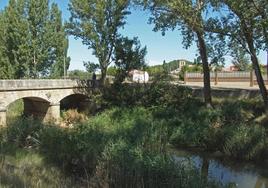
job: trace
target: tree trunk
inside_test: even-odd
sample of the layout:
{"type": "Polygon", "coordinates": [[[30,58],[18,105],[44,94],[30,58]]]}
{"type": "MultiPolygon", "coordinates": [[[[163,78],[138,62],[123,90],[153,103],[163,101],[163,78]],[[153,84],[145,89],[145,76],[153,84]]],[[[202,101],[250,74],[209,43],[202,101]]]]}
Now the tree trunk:
{"type": "Polygon", "coordinates": [[[257,54],[252,54],[251,57],[251,61],[252,59],[253,66],[257,80],[259,88],[260,88],[260,90],[265,106],[266,110],[268,110],[268,95],[266,87],[264,82],[263,77],[261,73],[260,67],[257,56],[255,55],[257,54]]]}
{"type": "Polygon", "coordinates": [[[210,107],[212,106],[211,92],[210,77],[209,63],[208,62],[207,51],[204,38],[203,39],[203,34],[199,32],[196,32],[198,40],[199,48],[199,50],[202,62],[203,68],[204,78],[203,76],[204,82],[204,99],[207,106],[210,107]]]}
{"type": "Polygon", "coordinates": [[[104,68],[104,66],[101,70],[101,80],[100,81],[101,85],[104,85],[105,83],[107,71],[107,67],[104,68]]]}
{"type": "Polygon", "coordinates": [[[264,102],[266,112],[268,112],[268,95],[266,87],[264,83],[263,77],[261,73],[259,62],[256,53],[256,49],[255,51],[253,40],[250,36],[249,34],[245,34],[249,49],[250,53],[251,59],[255,73],[257,80],[260,91],[264,102]]]}

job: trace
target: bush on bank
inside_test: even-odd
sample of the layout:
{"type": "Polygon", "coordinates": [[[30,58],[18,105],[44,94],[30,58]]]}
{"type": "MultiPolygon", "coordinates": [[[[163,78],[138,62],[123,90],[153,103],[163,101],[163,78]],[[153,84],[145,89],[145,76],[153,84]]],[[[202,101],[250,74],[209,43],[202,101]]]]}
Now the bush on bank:
{"type": "Polygon", "coordinates": [[[153,83],[153,84],[141,87],[137,85],[132,87],[125,85],[116,90],[111,87],[103,94],[101,103],[105,110],[83,123],[75,125],[73,129],[64,129],[51,125],[44,125],[33,120],[23,119],[16,122],[0,133],[1,155],[7,155],[17,149],[29,150],[43,156],[44,164],[55,166],[67,175],[81,178],[83,183],[91,187],[137,187],[141,186],[148,187],[160,187],[164,185],[168,187],[215,187],[221,186],[201,178],[198,172],[190,165],[184,166],[178,163],[168,156],[167,147],[169,143],[179,147],[188,148],[199,148],[211,151],[220,151],[224,154],[234,158],[249,160],[261,159],[265,157],[267,141],[266,129],[255,123],[254,119],[263,113],[263,107],[257,103],[247,100],[217,102],[213,109],[206,108],[200,100],[192,97],[190,89],[174,85],[170,86],[164,83],[153,83]]]}
{"type": "MultiPolygon", "coordinates": [[[[167,154],[166,149],[168,138],[166,134],[166,126],[161,122],[155,121],[152,113],[145,108],[139,107],[134,109],[122,108],[114,108],[106,111],[89,120],[87,123],[81,124],[72,129],[64,129],[54,126],[38,124],[33,120],[22,120],[7,128],[7,133],[2,139],[6,146],[14,145],[14,147],[5,152],[5,155],[18,152],[15,150],[23,150],[26,152],[33,152],[42,157],[42,163],[38,162],[38,164],[47,165],[56,167],[70,177],[74,176],[83,180],[84,184],[93,187],[102,187],[107,184],[110,187],[137,187],[141,186],[148,187],[195,187],[199,185],[211,187],[219,187],[215,183],[206,181],[200,177],[199,172],[190,165],[187,166],[180,164],[167,154]]],[[[36,168],[33,164],[30,168],[34,169],[36,168]]],[[[53,173],[50,171],[44,171],[44,173],[53,173]]],[[[25,158],[26,161],[31,160],[31,158],[25,158]]]]}

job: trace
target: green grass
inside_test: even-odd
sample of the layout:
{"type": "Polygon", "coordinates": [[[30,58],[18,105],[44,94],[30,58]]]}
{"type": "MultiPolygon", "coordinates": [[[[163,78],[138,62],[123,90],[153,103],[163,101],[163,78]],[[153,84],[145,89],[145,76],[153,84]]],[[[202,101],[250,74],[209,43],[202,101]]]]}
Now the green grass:
{"type": "MultiPolygon", "coordinates": [[[[105,92],[97,105],[102,105],[101,112],[82,123],[74,124],[72,129],[65,129],[52,125],[45,125],[32,119],[19,119],[6,128],[0,131],[0,158],[4,167],[1,172],[3,178],[1,186],[12,187],[12,182],[19,186],[24,185],[28,187],[73,187],[73,184],[86,187],[221,187],[221,185],[207,180],[190,164],[184,165],[174,161],[167,152],[169,143],[176,147],[191,148],[197,148],[207,151],[219,151],[225,155],[235,159],[244,160],[261,160],[267,158],[267,129],[255,120],[264,115],[263,105],[259,101],[247,100],[216,101],[213,108],[206,108],[203,102],[191,96],[191,90],[180,87],[154,83],[140,88],[136,85],[131,88],[126,85],[116,90],[109,88],[109,95],[105,92]]],[[[15,105],[14,109],[21,109],[15,105]]]]}
{"type": "Polygon", "coordinates": [[[167,128],[163,122],[155,120],[153,112],[141,107],[131,109],[125,108],[115,108],[105,111],[83,124],[77,125],[72,129],[63,129],[54,126],[44,125],[33,120],[24,119],[8,127],[6,133],[2,132],[1,145],[1,153],[4,158],[3,162],[1,186],[12,187],[13,185],[19,187],[73,187],[73,184],[89,187],[102,187],[106,185],[109,187],[139,187],[143,185],[146,187],[201,187],[218,187],[220,186],[212,182],[208,182],[202,178],[197,170],[190,165],[185,166],[176,162],[168,155],[166,146],[168,141],[167,128]],[[71,178],[75,176],[75,181],[71,178]]]}
{"type": "Polygon", "coordinates": [[[5,188],[14,187],[34,187],[38,188],[55,187],[79,187],[75,181],[71,178],[64,175],[57,167],[49,165],[45,162],[44,157],[36,152],[30,150],[22,149],[15,147],[16,146],[11,147],[10,146],[8,153],[4,154],[1,159],[0,163],[1,167],[0,172],[0,187],[7,187],[5,188]]]}

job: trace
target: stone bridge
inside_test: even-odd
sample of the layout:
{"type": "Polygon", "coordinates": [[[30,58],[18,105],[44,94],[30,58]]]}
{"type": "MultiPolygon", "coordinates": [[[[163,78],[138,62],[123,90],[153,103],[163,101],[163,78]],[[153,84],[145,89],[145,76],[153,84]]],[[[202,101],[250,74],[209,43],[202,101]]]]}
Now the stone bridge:
{"type": "Polygon", "coordinates": [[[92,87],[91,81],[73,80],[66,79],[62,80],[41,79],[39,80],[0,80],[0,125],[5,127],[7,120],[7,110],[10,104],[20,99],[23,99],[24,105],[24,114],[36,116],[45,122],[52,121],[57,122],[60,118],[60,109],[67,107],[76,107],[78,108],[84,105],[88,100],[88,94],[92,87]]]}

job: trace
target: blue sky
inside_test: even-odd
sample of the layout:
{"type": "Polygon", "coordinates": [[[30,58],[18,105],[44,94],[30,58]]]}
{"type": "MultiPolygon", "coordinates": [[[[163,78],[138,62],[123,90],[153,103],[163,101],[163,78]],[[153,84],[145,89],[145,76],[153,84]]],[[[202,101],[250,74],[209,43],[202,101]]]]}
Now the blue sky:
{"type": "MultiPolygon", "coordinates": [[[[173,31],[167,32],[165,36],[162,36],[160,32],[152,32],[153,25],[149,25],[148,22],[149,14],[137,9],[133,10],[131,15],[129,15],[127,19],[127,23],[124,28],[120,31],[122,35],[132,37],[137,36],[141,42],[143,46],[147,46],[148,53],[146,59],[147,64],[151,65],[162,64],[163,60],[169,61],[177,59],[185,59],[193,61],[197,52],[195,45],[194,45],[189,49],[184,49],[182,45],[182,38],[179,31],[173,31]]],[[[81,40],[75,40],[71,35],[69,38],[69,47],[68,54],[71,58],[71,64],[69,69],[72,70],[77,69],[84,70],[83,61],[90,61],[97,62],[97,59],[92,55],[92,51],[82,44],[81,40]]],[[[69,0],[49,0],[52,2],[56,2],[59,6],[63,13],[63,18],[67,22],[70,15],[68,11],[68,6],[69,0]]],[[[261,53],[259,57],[262,63],[266,62],[266,53],[261,53]]],[[[0,9],[7,5],[8,0],[0,0],[0,9]]],[[[227,58],[227,63],[231,60],[227,58]]],[[[229,65],[229,63],[226,64],[229,65]]]]}

